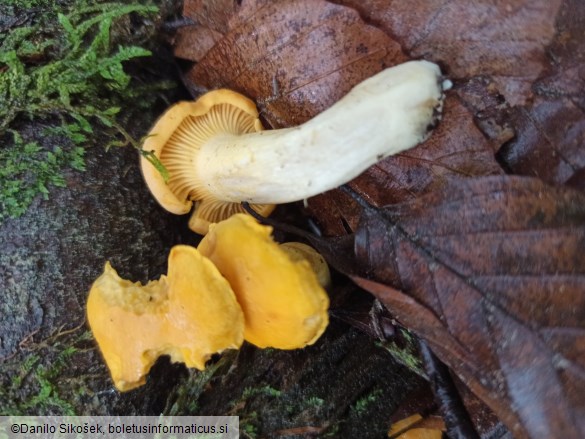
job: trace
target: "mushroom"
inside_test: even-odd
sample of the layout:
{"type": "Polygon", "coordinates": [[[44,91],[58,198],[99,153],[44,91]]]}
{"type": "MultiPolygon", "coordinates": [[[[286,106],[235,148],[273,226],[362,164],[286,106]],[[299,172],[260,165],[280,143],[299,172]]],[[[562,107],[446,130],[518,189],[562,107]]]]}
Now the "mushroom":
{"type": "Polygon", "coordinates": [[[320,285],[324,288],[328,288],[331,283],[331,277],[329,268],[323,256],[312,247],[306,244],[298,242],[287,242],[280,244],[280,248],[286,252],[293,261],[306,260],[310,265],[316,275],[320,285]]]}
{"type": "Polygon", "coordinates": [[[424,61],[411,61],[385,70],[355,86],[348,94],[331,107],[301,126],[262,132],[256,109],[251,101],[233,92],[222,90],[209,92],[195,102],[183,102],[171,107],[153,128],[143,147],[147,151],[152,151],[169,171],[170,179],[167,185],[151,163],[142,157],[142,169],[152,193],[162,206],[174,213],[186,213],[194,200],[198,205],[190,227],[199,233],[206,233],[207,225],[238,211],[231,203],[250,202],[261,215],[271,211],[274,204],[303,200],[346,183],[383,158],[415,146],[426,138],[439,113],[442,103],[441,73],[437,65],[424,61]]]}
{"type": "Polygon", "coordinates": [[[144,384],[146,375],[158,357],[162,355],[170,355],[172,362],[184,362],[186,366],[204,370],[206,362],[212,354],[231,348],[239,348],[243,341],[244,324],[242,311],[229,284],[221,275],[213,264],[193,247],[180,245],[172,248],[168,262],[168,275],[143,285],[122,279],[108,262],[103,273],[93,284],[90,291],[87,306],[88,321],[109,369],[115,385],[121,391],[127,391],[144,384]]]}
{"type": "MultiPolygon", "coordinates": [[[[235,203],[215,196],[207,190],[205,181],[198,178],[196,169],[203,145],[215,136],[225,134],[238,135],[261,131],[262,127],[255,104],[251,100],[240,94],[229,90],[222,89],[210,92],[202,96],[196,101],[185,101],[174,105],[165,112],[154,125],[143,144],[143,150],[153,153],[168,171],[170,177],[166,182],[163,176],[145,156],[141,156],[141,168],[144,179],[152,194],[162,207],[173,214],[185,214],[190,212],[195,201],[195,208],[188,225],[196,233],[205,234],[209,224],[223,220],[235,213],[244,211],[239,201],[235,203]]],[[[274,204],[263,205],[253,204],[249,206],[261,215],[266,216],[273,212],[274,204]]]]}
{"type": "Polygon", "coordinates": [[[328,324],[328,313],[329,299],[307,260],[294,260],[270,237],[272,228],[258,224],[250,215],[237,214],[224,221],[210,225],[208,234],[203,238],[198,247],[199,251],[213,262],[232,287],[243,311],[245,320],[244,339],[259,347],[270,347],[282,349],[292,349],[301,348],[312,344],[321,336],[328,324]]]}

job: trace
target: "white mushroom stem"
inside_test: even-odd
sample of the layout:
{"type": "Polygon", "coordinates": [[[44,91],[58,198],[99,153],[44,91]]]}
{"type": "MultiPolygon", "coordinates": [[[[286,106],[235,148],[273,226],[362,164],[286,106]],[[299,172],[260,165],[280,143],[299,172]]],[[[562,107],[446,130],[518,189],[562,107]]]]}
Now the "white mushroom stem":
{"type": "Polygon", "coordinates": [[[301,200],[337,187],[349,181],[383,158],[411,148],[425,139],[440,110],[442,99],[441,73],[437,65],[424,61],[412,61],[383,71],[359,84],[337,103],[311,120],[298,127],[238,135],[223,134],[215,136],[200,148],[195,164],[196,172],[205,188],[219,199],[234,202],[247,201],[251,203],[283,203],[301,200]]]}

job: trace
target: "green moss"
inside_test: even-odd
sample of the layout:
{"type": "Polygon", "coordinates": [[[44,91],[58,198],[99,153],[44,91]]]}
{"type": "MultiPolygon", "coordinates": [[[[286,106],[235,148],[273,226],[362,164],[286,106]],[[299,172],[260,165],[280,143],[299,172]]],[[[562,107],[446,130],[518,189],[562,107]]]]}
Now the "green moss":
{"type": "MultiPolygon", "coordinates": [[[[73,405],[58,389],[63,385],[57,381],[63,379],[62,373],[80,352],[78,345],[82,344],[91,338],[91,334],[87,331],[80,333],[73,331],[68,331],[63,333],[58,333],[47,341],[31,346],[24,355],[18,369],[14,371],[9,381],[0,387],[0,416],[21,415],[28,415],[32,413],[46,414],[50,413],[62,415],[76,415],[73,405]],[[45,360],[51,358],[50,363],[45,360]]],[[[84,393],[84,389],[80,386],[74,393],[79,394],[84,393]]]]}
{"type": "Polygon", "coordinates": [[[84,149],[80,147],[74,147],[67,150],[58,147],[51,151],[44,150],[37,142],[25,142],[18,132],[13,131],[13,144],[0,150],[0,180],[1,184],[0,195],[0,222],[9,217],[17,217],[23,214],[35,198],[40,194],[47,200],[50,186],[65,187],[65,180],[61,171],[64,166],[78,170],[84,170],[84,149]]]}
{"type": "Polygon", "coordinates": [[[263,386],[258,388],[245,388],[241,398],[241,400],[245,400],[251,397],[261,395],[269,396],[274,397],[280,397],[282,392],[269,386],[263,386]]]}
{"type": "Polygon", "coordinates": [[[306,406],[314,408],[319,408],[323,406],[325,402],[323,399],[314,396],[309,398],[305,401],[306,406]]]}
{"type": "Polygon", "coordinates": [[[376,343],[376,345],[389,352],[394,358],[397,361],[421,377],[426,379],[426,374],[421,360],[419,356],[417,342],[414,336],[407,330],[400,328],[397,329],[398,335],[394,338],[398,341],[387,341],[376,343]]]}
{"type": "Polygon", "coordinates": [[[268,385],[258,387],[246,387],[242,393],[241,397],[236,401],[232,403],[233,409],[240,418],[240,432],[243,438],[252,439],[256,438],[261,424],[260,417],[256,411],[246,412],[242,409],[246,407],[248,400],[258,397],[265,396],[271,398],[279,398],[283,395],[281,391],[268,385]]]}
{"type": "Polygon", "coordinates": [[[290,402],[285,405],[284,408],[289,417],[293,417],[303,413],[308,416],[312,414],[318,414],[325,405],[325,400],[315,396],[313,396],[297,402],[297,401],[290,402]]]}
{"type": "Polygon", "coordinates": [[[193,369],[188,369],[188,377],[182,385],[178,386],[174,393],[169,399],[168,404],[163,413],[169,416],[188,415],[196,415],[199,409],[198,399],[208,386],[212,379],[221,374],[224,369],[229,367],[238,351],[230,351],[224,353],[219,360],[206,366],[205,370],[201,371],[193,369]]]}
{"type": "Polygon", "coordinates": [[[339,432],[341,428],[342,422],[335,422],[325,430],[321,436],[321,437],[326,438],[335,438],[339,437],[339,432]]]}
{"type": "MultiPolygon", "coordinates": [[[[152,90],[138,85],[124,69],[126,62],[151,55],[149,51],[139,46],[118,44],[112,30],[116,22],[132,14],[151,15],[157,11],[156,6],[85,0],[72,0],[66,2],[18,0],[8,2],[6,10],[14,16],[7,19],[9,32],[0,32],[0,153],[0,222],[9,217],[17,217],[23,214],[37,195],[47,197],[51,186],[65,186],[64,171],[68,169],[83,170],[83,149],[94,144],[94,128],[107,133],[106,147],[130,145],[140,149],[139,143],[130,136],[118,119],[120,111],[130,102],[134,105],[149,105],[153,100],[147,98],[152,90]],[[25,120],[51,126],[39,136],[52,141],[42,142],[19,130],[25,120]],[[44,147],[46,144],[62,146],[44,147]]],[[[151,161],[151,154],[145,153],[151,161]]]]}
{"type": "Polygon", "coordinates": [[[256,439],[258,436],[258,427],[259,419],[257,412],[252,412],[240,417],[239,424],[240,435],[241,434],[243,438],[250,439],[256,439]]]}
{"type": "Polygon", "coordinates": [[[383,392],[381,389],[377,389],[358,399],[355,404],[350,408],[355,414],[359,415],[363,414],[367,412],[369,406],[376,402],[383,394],[383,392]]]}

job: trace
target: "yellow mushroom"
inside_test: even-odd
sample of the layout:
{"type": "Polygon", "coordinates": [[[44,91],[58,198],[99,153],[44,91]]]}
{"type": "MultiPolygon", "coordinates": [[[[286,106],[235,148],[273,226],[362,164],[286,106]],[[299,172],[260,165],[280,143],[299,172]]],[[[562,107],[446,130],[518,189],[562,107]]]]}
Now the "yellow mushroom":
{"type": "Polygon", "coordinates": [[[282,349],[296,349],[312,344],[321,336],[328,324],[328,313],[329,299],[308,262],[304,260],[294,260],[271,239],[271,227],[260,225],[249,215],[237,214],[217,224],[210,225],[208,234],[202,240],[198,248],[201,254],[209,258],[229,282],[244,313],[245,324],[244,339],[260,347],[272,347],[282,349]]]}
{"type": "Polygon", "coordinates": [[[241,95],[227,90],[220,90],[208,93],[195,102],[183,102],[170,108],[151,131],[143,147],[144,151],[152,151],[169,171],[170,179],[167,186],[154,167],[146,158],[142,157],[142,170],[152,193],[162,206],[174,213],[187,213],[194,201],[198,205],[189,226],[198,233],[205,234],[209,223],[219,221],[240,210],[239,202],[250,202],[255,210],[265,216],[278,204],[302,200],[335,188],[351,180],[382,159],[413,147],[427,138],[441,111],[444,85],[439,67],[427,61],[411,61],[384,70],[354,87],[345,97],[309,121],[297,127],[263,131],[253,102],[241,95]]]}
{"type": "MultiPolygon", "coordinates": [[[[209,191],[205,179],[198,175],[197,166],[209,167],[203,147],[209,140],[228,135],[236,135],[259,132],[263,130],[255,104],[249,99],[238,93],[228,90],[222,89],[209,92],[202,96],[196,101],[188,101],[177,103],[165,112],[151,129],[143,145],[143,150],[154,153],[169,172],[170,178],[166,183],[161,174],[145,157],[141,157],[141,167],[144,179],[154,197],[163,208],[174,214],[185,214],[191,211],[194,202],[195,207],[188,226],[194,231],[201,234],[207,233],[209,224],[223,220],[235,213],[244,212],[239,200],[235,201],[220,197],[209,191]]],[[[275,204],[251,204],[252,209],[265,217],[273,211],[275,204]]]]}
{"type": "Polygon", "coordinates": [[[298,242],[287,242],[280,244],[281,249],[283,249],[293,261],[305,260],[309,263],[316,275],[319,282],[322,287],[327,288],[331,285],[331,277],[329,268],[323,256],[310,246],[306,244],[298,242]]]}
{"type": "Polygon", "coordinates": [[[244,322],[242,311],[230,286],[211,262],[191,246],[174,246],[169,255],[167,275],[143,285],[120,278],[115,270],[107,262],[104,272],[93,284],[89,294],[87,307],[88,321],[109,369],[115,385],[120,391],[127,391],[144,384],[146,375],[158,357],[169,354],[173,362],[184,362],[187,366],[204,370],[206,362],[212,354],[231,348],[239,348],[243,341],[244,322]]]}

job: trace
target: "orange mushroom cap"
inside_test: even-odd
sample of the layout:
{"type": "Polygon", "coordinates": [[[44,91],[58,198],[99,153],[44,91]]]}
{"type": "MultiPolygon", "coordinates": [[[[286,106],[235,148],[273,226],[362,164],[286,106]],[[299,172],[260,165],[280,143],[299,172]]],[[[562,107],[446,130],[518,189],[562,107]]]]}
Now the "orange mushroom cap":
{"type": "Polygon", "coordinates": [[[306,244],[298,242],[286,242],[281,244],[280,243],[280,248],[286,252],[290,258],[294,261],[306,260],[310,265],[316,275],[320,285],[324,288],[328,288],[331,283],[331,276],[329,268],[323,256],[312,247],[306,244]]]}
{"type": "Polygon", "coordinates": [[[270,238],[272,227],[260,225],[249,215],[237,214],[224,221],[211,225],[208,233],[201,242],[198,248],[200,252],[211,260],[231,285],[243,310],[245,322],[244,339],[260,347],[272,347],[280,349],[296,349],[312,344],[321,336],[328,324],[328,313],[329,299],[308,262],[304,260],[294,260],[270,238]]]}
{"type": "Polygon", "coordinates": [[[192,247],[180,245],[172,248],[169,257],[168,275],[143,285],[120,278],[110,264],[106,263],[104,272],[94,283],[90,291],[87,306],[88,321],[109,369],[115,385],[121,391],[127,391],[144,384],[146,375],[158,357],[169,354],[173,362],[184,362],[187,366],[204,370],[206,362],[212,354],[231,348],[239,348],[243,340],[244,321],[242,311],[230,286],[211,262],[192,247]]]}
{"type": "MultiPolygon", "coordinates": [[[[201,234],[207,233],[209,224],[221,221],[236,213],[244,211],[240,203],[218,199],[206,189],[205,182],[198,178],[194,165],[200,146],[212,137],[223,134],[241,134],[263,131],[254,102],[240,94],[226,89],[221,89],[206,93],[195,101],[179,102],[168,109],[158,120],[150,131],[143,145],[143,150],[153,153],[165,167],[170,175],[167,183],[160,172],[142,155],[141,160],[141,168],[146,183],[155,198],[161,206],[172,213],[179,214],[188,213],[195,202],[195,209],[189,222],[189,227],[194,231],[201,234]]],[[[273,212],[274,204],[252,204],[251,207],[260,214],[266,216],[273,212]]]]}

